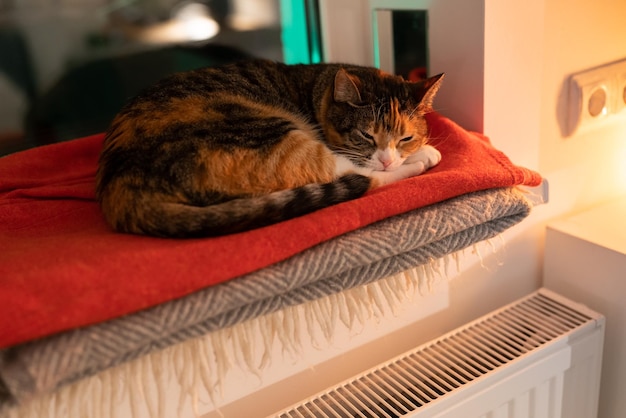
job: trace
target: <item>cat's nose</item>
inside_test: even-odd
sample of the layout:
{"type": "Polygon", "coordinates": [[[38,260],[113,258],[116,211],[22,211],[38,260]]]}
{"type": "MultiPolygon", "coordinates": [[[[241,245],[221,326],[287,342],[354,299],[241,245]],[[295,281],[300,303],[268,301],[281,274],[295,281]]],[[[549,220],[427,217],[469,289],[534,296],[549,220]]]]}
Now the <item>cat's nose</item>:
{"type": "Polygon", "coordinates": [[[382,159],[380,160],[382,164],[385,169],[391,165],[392,161],[390,160],[384,160],[382,159]]]}

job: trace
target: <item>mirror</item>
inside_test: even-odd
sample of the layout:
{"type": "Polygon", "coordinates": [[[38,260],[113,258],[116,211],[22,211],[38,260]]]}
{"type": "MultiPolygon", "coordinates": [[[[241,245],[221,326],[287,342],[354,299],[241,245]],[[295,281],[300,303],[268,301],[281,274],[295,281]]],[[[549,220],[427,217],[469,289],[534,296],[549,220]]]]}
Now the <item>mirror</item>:
{"type": "Polygon", "coordinates": [[[428,71],[428,12],[424,10],[408,10],[396,9],[392,10],[384,9],[374,9],[374,56],[375,64],[384,71],[400,75],[408,79],[415,80],[427,77],[428,71]]]}

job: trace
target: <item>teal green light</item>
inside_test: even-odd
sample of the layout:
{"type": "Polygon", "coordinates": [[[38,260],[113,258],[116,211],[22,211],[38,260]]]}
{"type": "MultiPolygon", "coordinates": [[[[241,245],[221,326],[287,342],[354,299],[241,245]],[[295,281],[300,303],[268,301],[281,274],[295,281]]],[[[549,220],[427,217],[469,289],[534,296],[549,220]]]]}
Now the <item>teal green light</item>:
{"type": "Polygon", "coordinates": [[[280,6],[282,33],[283,53],[284,62],[288,64],[308,64],[321,62],[321,50],[319,36],[319,31],[317,21],[317,13],[313,3],[305,0],[280,0],[280,6]]]}
{"type": "Polygon", "coordinates": [[[319,63],[322,61],[320,28],[319,15],[317,7],[317,2],[311,0],[307,1],[305,0],[307,6],[308,26],[310,57],[311,63],[319,63]]]}
{"type": "Polygon", "coordinates": [[[372,10],[371,13],[372,13],[371,20],[373,23],[373,35],[374,45],[373,49],[374,59],[374,66],[380,69],[380,52],[379,37],[378,18],[376,10],[372,10]]]}

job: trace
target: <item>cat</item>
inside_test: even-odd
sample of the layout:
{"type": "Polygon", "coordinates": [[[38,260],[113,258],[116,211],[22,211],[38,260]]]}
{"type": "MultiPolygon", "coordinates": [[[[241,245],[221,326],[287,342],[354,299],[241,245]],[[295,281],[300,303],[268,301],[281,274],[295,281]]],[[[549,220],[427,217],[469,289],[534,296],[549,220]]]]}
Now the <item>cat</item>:
{"type": "Polygon", "coordinates": [[[335,204],[360,197],[369,190],[420,174],[439,163],[442,155],[428,143],[428,130],[424,115],[432,110],[432,102],[443,78],[442,74],[417,82],[409,82],[374,68],[352,65],[332,64],[290,65],[263,60],[249,60],[218,67],[198,69],[169,76],[130,100],[115,117],[106,133],[96,176],[96,195],[106,221],[117,231],[163,237],[207,237],[240,232],[290,219],[335,204]]]}

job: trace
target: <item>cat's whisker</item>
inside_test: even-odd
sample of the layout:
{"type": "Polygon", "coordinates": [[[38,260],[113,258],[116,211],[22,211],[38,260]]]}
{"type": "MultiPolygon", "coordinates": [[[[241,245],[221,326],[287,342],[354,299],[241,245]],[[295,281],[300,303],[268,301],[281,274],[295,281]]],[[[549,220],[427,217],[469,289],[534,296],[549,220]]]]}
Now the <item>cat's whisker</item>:
{"type": "Polygon", "coordinates": [[[363,159],[364,158],[363,154],[362,154],[355,152],[348,152],[336,150],[337,154],[344,156],[349,159],[358,161],[363,159]]]}
{"type": "Polygon", "coordinates": [[[365,168],[373,170],[376,170],[377,168],[375,162],[370,159],[368,159],[365,164],[365,168]]]}
{"type": "Polygon", "coordinates": [[[429,142],[432,144],[433,143],[439,146],[440,145],[445,143],[449,140],[450,136],[451,135],[446,135],[445,137],[441,136],[437,137],[433,137],[429,138],[429,142]]]}
{"type": "Polygon", "coordinates": [[[408,114],[409,119],[412,120],[415,114],[419,108],[419,105],[418,105],[414,107],[412,111],[408,114]]]}
{"type": "Polygon", "coordinates": [[[379,124],[382,119],[381,113],[382,115],[384,108],[384,106],[385,104],[383,100],[381,100],[380,103],[376,117],[377,124],[378,122],[379,124]]]}

